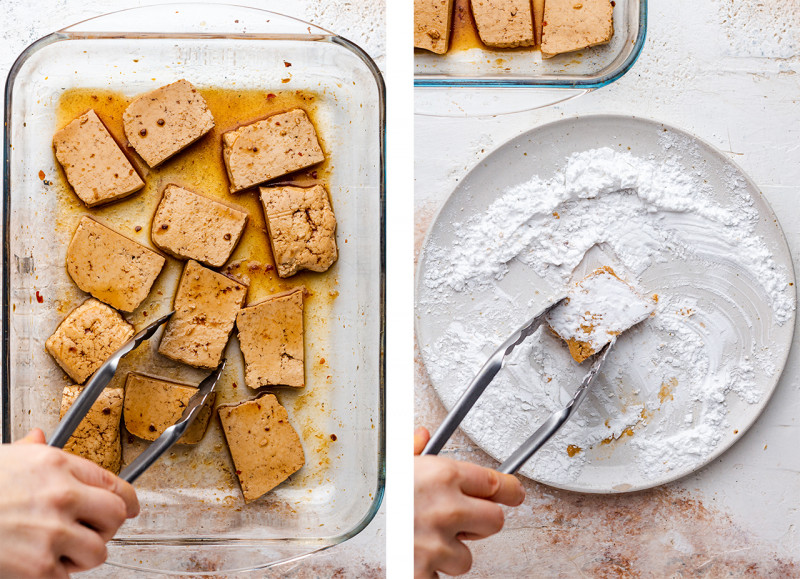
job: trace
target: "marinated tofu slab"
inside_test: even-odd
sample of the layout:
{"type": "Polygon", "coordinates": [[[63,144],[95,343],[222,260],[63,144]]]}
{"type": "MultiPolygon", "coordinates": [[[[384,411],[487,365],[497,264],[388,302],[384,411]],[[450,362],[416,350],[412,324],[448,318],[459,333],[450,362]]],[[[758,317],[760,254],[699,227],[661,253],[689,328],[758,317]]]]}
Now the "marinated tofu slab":
{"type": "Polygon", "coordinates": [[[261,188],[260,193],[266,219],[266,223],[278,275],[283,278],[293,275],[302,269],[318,272],[325,272],[338,258],[335,236],[336,220],[324,186],[317,185],[310,188],[304,188],[292,186],[261,188]]]}
{"type": "Polygon", "coordinates": [[[123,114],[123,120],[125,133],[131,145],[150,167],[156,167],[206,134],[214,127],[214,119],[204,99],[191,83],[183,79],[139,96],[133,100],[123,114]]]}
{"type": "Polygon", "coordinates": [[[535,41],[531,0],[471,0],[472,11],[481,41],[488,46],[502,48],[533,45],[535,41]]]}
{"type": "Polygon", "coordinates": [[[63,168],[67,180],[79,198],[89,207],[93,207],[129,196],[144,187],[144,182],[93,109],[89,111],[74,120],[54,135],[53,142],[56,158],[63,168]]]}
{"type": "Polygon", "coordinates": [[[274,115],[223,134],[223,155],[230,184],[230,191],[234,193],[286,174],[305,168],[324,161],[324,154],[319,143],[315,128],[303,109],[295,109],[288,112],[274,115]]]}
{"type": "Polygon", "coordinates": [[[424,49],[439,54],[443,54],[447,52],[449,45],[449,41],[453,10],[453,0],[414,0],[414,47],[424,49]]]}
{"type": "Polygon", "coordinates": [[[105,361],[134,335],[134,329],[117,311],[95,299],[90,298],[71,312],[61,323],[45,343],[46,350],[76,383],[81,384],[87,380],[105,361]]]}
{"type": "Polygon", "coordinates": [[[238,313],[245,301],[247,290],[246,286],[210,269],[204,267],[191,259],[186,265],[179,283],[173,306],[175,312],[167,324],[159,346],[159,353],[173,360],[197,367],[212,369],[217,367],[220,362],[238,313]]]}
{"type": "Polygon", "coordinates": [[[247,222],[248,214],[244,209],[231,207],[170,183],[165,189],[153,219],[151,231],[151,239],[158,248],[179,259],[192,259],[211,267],[221,267],[229,258],[240,239],[247,222]]]}
{"type": "MultiPolygon", "coordinates": [[[[145,440],[154,441],[169,427],[173,425],[179,420],[190,399],[197,391],[197,387],[135,373],[129,373],[126,380],[123,414],[126,428],[131,434],[145,440]]],[[[196,444],[202,439],[207,429],[216,393],[212,393],[194,421],[177,443],[182,444],[196,444]]]]}
{"type": "MultiPolygon", "coordinates": [[[[121,465],[121,454],[120,421],[122,410],[124,392],[122,388],[105,388],[62,449],[67,452],[83,457],[118,475],[121,465]]],[[[64,388],[60,412],[61,420],[81,393],[83,387],[71,385],[64,388]]]]}
{"type": "Polygon", "coordinates": [[[609,42],[613,35],[613,7],[610,0],[582,0],[578,2],[574,0],[546,0],[545,7],[541,49],[543,57],[548,58],[559,54],[573,51],[609,42]]]}
{"type": "Polygon", "coordinates": [[[79,288],[113,307],[126,312],[130,312],[136,309],[148,295],[152,286],[165,264],[165,258],[156,252],[124,236],[88,217],[82,217],[67,250],[67,272],[79,288]]]}
{"type": "Polygon", "coordinates": [[[246,504],[266,494],[304,466],[305,458],[300,438],[295,430],[289,422],[287,412],[274,395],[265,394],[255,400],[243,402],[237,405],[224,405],[219,407],[218,412],[246,504]]]}
{"type": "Polygon", "coordinates": [[[275,295],[257,304],[246,307],[239,312],[237,318],[238,335],[241,349],[245,360],[245,382],[248,387],[255,389],[266,386],[283,385],[297,387],[304,387],[304,330],[303,323],[304,287],[288,292],[275,295]]]}

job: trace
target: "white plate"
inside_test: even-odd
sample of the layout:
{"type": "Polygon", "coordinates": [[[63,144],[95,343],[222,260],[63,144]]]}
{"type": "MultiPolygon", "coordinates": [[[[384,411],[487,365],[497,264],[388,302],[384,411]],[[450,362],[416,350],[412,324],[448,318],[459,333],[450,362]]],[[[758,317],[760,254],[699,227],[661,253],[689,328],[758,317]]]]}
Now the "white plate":
{"type": "MultiPolygon", "coordinates": [[[[575,491],[605,493],[637,491],[672,481],[700,469],[729,448],[756,421],[774,391],[787,358],[794,331],[794,274],[788,246],[774,213],[753,182],[717,149],[684,132],[650,120],[605,115],[568,119],[533,129],[501,146],[470,172],[444,204],[427,236],[417,271],[416,330],[424,362],[436,391],[447,408],[451,408],[484,360],[516,327],[564,288],[554,287],[517,259],[510,260],[508,273],[491,288],[466,291],[432,289],[424,281],[427,274],[439,266],[433,254],[445,255],[464,233],[454,226],[482,213],[509,188],[529,180],[534,173],[547,180],[563,167],[570,154],[606,146],[660,163],[669,158],[706,183],[710,202],[730,211],[751,199],[756,223],[749,237],[760,238],[788,285],[780,294],[793,311],[779,323],[766,291],[755,278],[740,267],[708,255],[655,262],[638,274],[637,286],[661,297],[658,316],[680,323],[681,337],[648,321],[622,335],[603,372],[575,418],[524,466],[521,473],[551,486],[575,491]],[[688,380],[687,366],[674,357],[676,383],[664,371],[664,358],[684,340],[698,340],[707,368],[699,380],[688,380]],[[736,373],[748,368],[757,393],[737,391],[736,373]],[[631,426],[631,432],[605,444],[595,437],[605,423],[612,434],[631,426]],[[481,351],[451,336],[474,336],[478,331],[488,337],[481,351]],[[695,303],[694,311],[679,314],[665,308],[676,303],[695,303]],[[719,393],[725,397],[725,405],[702,401],[719,393]],[[696,401],[688,395],[702,387],[705,393],[696,401]],[[708,408],[724,412],[715,419],[709,418],[708,408]],[[571,457],[567,450],[571,443],[581,449],[571,457]],[[678,442],[671,452],[664,450],[668,441],[678,442]],[[448,370],[442,359],[459,362],[448,370]]],[[[497,460],[505,459],[556,407],[567,401],[587,367],[574,364],[563,346],[545,331],[531,337],[528,349],[503,370],[462,424],[467,436],[497,460]]]]}

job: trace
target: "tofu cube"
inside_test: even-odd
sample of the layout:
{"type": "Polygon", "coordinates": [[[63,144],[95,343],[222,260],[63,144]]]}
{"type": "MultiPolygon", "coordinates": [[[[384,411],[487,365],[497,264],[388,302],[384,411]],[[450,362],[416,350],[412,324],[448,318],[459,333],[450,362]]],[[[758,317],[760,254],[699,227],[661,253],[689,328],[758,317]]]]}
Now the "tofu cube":
{"type": "Polygon", "coordinates": [[[453,9],[453,0],[414,0],[414,47],[428,50],[437,54],[444,54],[448,51],[453,9]]]}
{"type": "Polygon", "coordinates": [[[123,113],[123,120],[125,133],[131,145],[150,167],[156,167],[200,138],[214,128],[214,119],[204,99],[191,83],[183,79],[136,97],[123,113]]]}
{"type": "Polygon", "coordinates": [[[223,155],[232,193],[257,185],[264,182],[324,161],[324,154],[319,143],[315,128],[303,109],[294,109],[288,112],[274,115],[262,120],[248,124],[223,134],[223,155]]]}
{"type": "MultiPolygon", "coordinates": [[[[180,420],[183,412],[192,396],[198,392],[197,387],[135,373],[129,373],[126,380],[123,414],[126,428],[132,434],[145,440],[154,441],[168,428],[180,420]]],[[[178,440],[177,444],[197,444],[203,437],[207,429],[211,415],[215,396],[213,392],[195,419],[182,437],[178,440]]]]}
{"type": "Polygon", "coordinates": [[[173,306],[175,312],[167,323],[159,347],[159,353],[173,360],[197,367],[212,369],[217,367],[220,362],[238,313],[245,301],[247,290],[246,286],[210,269],[204,267],[195,261],[189,260],[185,267],[179,283],[173,306]]]}
{"type": "Polygon", "coordinates": [[[543,28],[541,48],[543,57],[547,58],[563,53],[574,51],[609,42],[613,35],[613,7],[610,0],[547,0],[545,4],[543,28]]]}
{"type": "Polygon", "coordinates": [[[134,335],[134,329],[117,311],[95,299],[90,298],[72,311],[61,323],[53,334],[46,341],[46,350],[76,383],[81,384],[87,380],[105,361],[134,335]]]}
{"type": "Polygon", "coordinates": [[[533,45],[535,41],[533,25],[533,16],[531,4],[531,0],[471,0],[472,11],[481,41],[488,46],[502,48],[533,45]]]}
{"type": "Polygon", "coordinates": [[[84,216],[80,219],[79,225],[67,249],[67,272],[79,288],[115,308],[127,312],[135,310],[146,298],[165,263],[165,259],[162,255],[124,236],[88,217],[84,216]]]}
{"type": "Polygon", "coordinates": [[[337,260],[338,254],[335,236],[336,220],[325,189],[321,184],[308,188],[304,188],[291,186],[260,188],[261,199],[264,210],[268,232],[278,275],[283,278],[293,275],[302,269],[318,272],[324,272],[337,260]]]}
{"type": "Polygon", "coordinates": [[[618,277],[612,268],[606,266],[597,269],[570,289],[565,302],[550,312],[547,319],[552,330],[567,343],[572,357],[579,363],[596,353],[614,337],[652,315],[655,310],[655,301],[644,298],[630,285],[618,277]]]}
{"type": "MultiPolygon", "coordinates": [[[[101,393],[63,448],[66,452],[83,457],[116,474],[120,471],[122,449],[121,445],[120,428],[124,391],[122,388],[106,388],[101,393]]],[[[64,388],[59,416],[63,418],[82,391],[83,387],[71,385],[64,388]]]]}
{"type": "Polygon", "coordinates": [[[254,400],[243,402],[237,405],[222,405],[218,411],[221,423],[246,503],[252,502],[270,491],[304,466],[305,458],[300,438],[295,430],[289,422],[287,412],[274,395],[266,394],[254,400]]]}
{"type": "Polygon", "coordinates": [[[237,315],[237,326],[240,345],[245,361],[245,382],[248,387],[255,389],[265,386],[282,385],[296,387],[304,387],[304,338],[303,313],[304,287],[273,296],[259,303],[242,309],[237,315]]]}
{"type": "Polygon", "coordinates": [[[179,259],[192,259],[211,267],[221,267],[229,258],[240,239],[248,219],[248,213],[240,208],[234,208],[171,184],[166,187],[153,219],[151,233],[151,239],[158,248],[179,259]]]}
{"type": "Polygon", "coordinates": [[[67,179],[78,197],[89,207],[93,207],[129,196],[144,187],[144,182],[93,109],[89,110],[55,134],[53,140],[56,158],[63,168],[67,179]]]}

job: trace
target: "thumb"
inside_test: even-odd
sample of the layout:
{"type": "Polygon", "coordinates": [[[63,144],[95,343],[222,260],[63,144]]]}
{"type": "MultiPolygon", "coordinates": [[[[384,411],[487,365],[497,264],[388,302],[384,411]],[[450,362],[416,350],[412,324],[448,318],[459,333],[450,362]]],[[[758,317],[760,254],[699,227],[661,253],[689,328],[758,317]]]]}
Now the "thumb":
{"type": "Polygon", "coordinates": [[[17,441],[16,444],[44,444],[46,441],[45,436],[42,430],[38,428],[34,428],[23,438],[17,441]]]}
{"type": "Polygon", "coordinates": [[[430,434],[426,428],[420,427],[415,430],[414,435],[414,455],[419,455],[424,449],[428,442],[430,438],[430,434]]]}

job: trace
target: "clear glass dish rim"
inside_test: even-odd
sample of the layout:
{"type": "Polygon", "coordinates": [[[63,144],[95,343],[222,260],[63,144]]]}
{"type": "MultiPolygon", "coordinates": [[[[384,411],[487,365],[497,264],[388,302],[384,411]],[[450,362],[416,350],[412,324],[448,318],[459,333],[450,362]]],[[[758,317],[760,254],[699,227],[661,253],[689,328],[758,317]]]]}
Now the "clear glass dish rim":
{"type": "MultiPolygon", "coordinates": [[[[379,509],[385,493],[386,415],[385,401],[386,291],[386,167],[385,159],[386,139],[386,105],[385,82],[378,66],[360,46],[318,26],[287,15],[254,7],[220,3],[196,3],[187,2],[128,8],[95,16],[49,34],[28,45],[15,60],[7,76],[4,95],[5,117],[3,150],[4,174],[2,209],[3,266],[2,311],[2,371],[0,375],[0,399],[2,403],[2,422],[0,430],[0,443],[11,443],[10,378],[10,276],[10,256],[11,242],[10,219],[11,197],[11,140],[13,87],[24,64],[40,50],[54,43],[91,39],[101,39],[125,41],[144,39],[224,39],[328,42],[348,50],[363,62],[374,78],[378,93],[379,186],[380,238],[379,295],[379,344],[378,379],[379,395],[378,464],[375,494],[363,517],[350,530],[330,538],[288,538],[266,539],[220,538],[130,539],[112,540],[110,544],[120,546],[149,546],[170,547],[195,545],[246,546],[264,546],[289,543],[306,544],[320,547],[306,553],[258,566],[224,571],[229,573],[266,568],[298,560],[346,541],[358,534],[372,521],[379,509]],[[167,6],[189,6],[201,9],[210,6],[255,10],[310,26],[308,34],[238,33],[189,33],[108,31],[88,33],[70,30],[83,23],[123,12],[143,11],[167,6]]],[[[138,571],[174,574],[161,570],[134,567],[138,571]]],[[[207,572],[192,572],[198,575],[216,574],[220,571],[207,572]]],[[[128,566],[109,563],[123,568],[128,566]]]]}
{"type": "Polygon", "coordinates": [[[622,65],[610,73],[598,78],[594,78],[587,80],[564,80],[569,77],[534,79],[530,78],[508,79],[488,79],[471,77],[453,78],[430,78],[418,77],[415,73],[414,82],[415,88],[538,88],[573,89],[597,89],[612,83],[626,74],[633,66],[639,58],[646,39],[647,25],[648,0],[639,0],[640,7],[638,33],[633,49],[622,65]]]}

